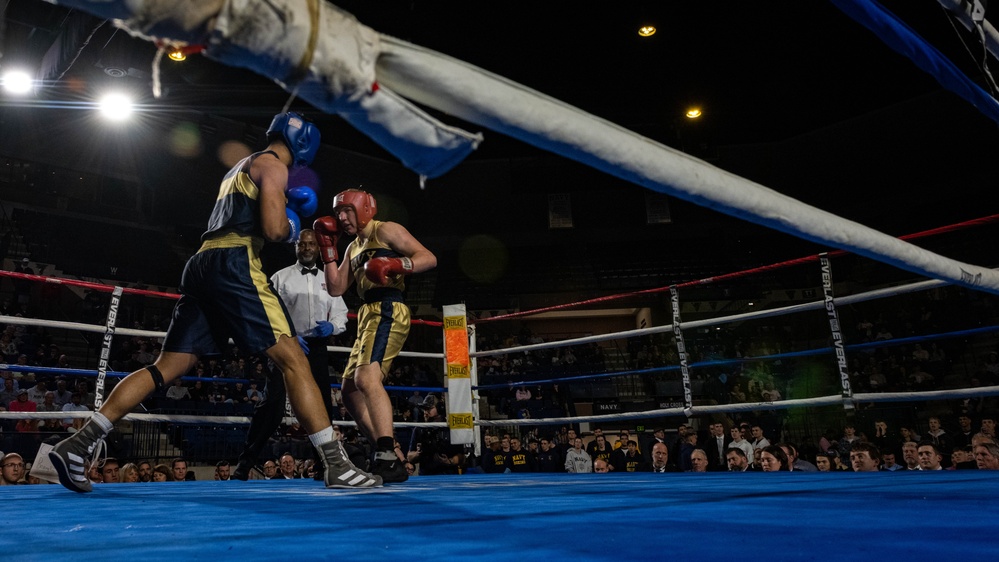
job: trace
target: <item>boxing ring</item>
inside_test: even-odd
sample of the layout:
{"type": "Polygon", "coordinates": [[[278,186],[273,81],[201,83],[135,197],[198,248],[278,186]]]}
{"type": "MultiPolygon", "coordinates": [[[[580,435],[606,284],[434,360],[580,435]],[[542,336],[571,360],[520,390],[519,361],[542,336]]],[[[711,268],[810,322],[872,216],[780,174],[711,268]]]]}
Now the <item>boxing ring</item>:
{"type": "Polygon", "coordinates": [[[808,560],[852,559],[858,556],[923,559],[998,555],[999,546],[992,538],[999,494],[995,472],[948,471],[933,473],[827,475],[798,473],[695,474],[481,475],[424,477],[373,491],[328,491],[309,481],[199,482],[104,486],[82,497],[57,486],[0,487],[0,498],[16,518],[18,528],[0,538],[5,560],[71,559],[96,555],[110,559],[177,560],[272,560],[275,556],[327,560],[374,560],[452,557],[457,559],[498,560],[547,559],[551,560],[668,559],[683,554],[707,560],[745,556],[755,548],[779,547],[783,557],[808,560]]]}
{"type": "MultiPolygon", "coordinates": [[[[813,208],[627,132],[558,102],[452,59],[383,36],[378,70],[380,82],[419,102],[553,150],[655,190],[938,280],[882,283],[844,295],[832,294],[842,254],[835,252],[676,285],[540,310],[469,319],[472,407],[490,406],[488,416],[475,411],[476,438],[484,428],[529,435],[567,424],[588,432],[593,423],[631,428],[680,420],[696,424],[763,411],[804,422],[863,418],[877,402],[918,403],[897,416],[902,424],[918,423],[929,413],[973,405],[987,414],[999,386],[967,384],[968,373],[940,372],[957,386],[905,392],[852,374],[852,364],[887,349],[951,341],[962,355],[993,343],[998,328],[984,312],[964,326],[935,326],[900,337],[853,341],[852,325],[879,311],[863,305],[889,298],[903,299],[903,309],[931,302],[957,303],[972,312],[995,309],[999,272],[944,257],[813,208]],[[651,296],[661,297],[650,326],[493,349],[478,349],[476,335],[504,321],[651,296]],[[495,413],[495,403],[480,394],[526,384],[541,389],[570,384],[597,386],[626,378],[634,389],[665,388],[668,398],[650,406],[638,401],[633,411],[519,417],[495,413]],[[546,371],[543,377],[484,377],[477,364],[488,359],[605,346],[619,352],[644,341],[655,342],[672,354],[652,365],[573,373],[546,371]],[[782,381],[787,397],[726,403],[698,398],[697,386],[726,375],[761,384],[782,381]],[[737,278],[773,289],[768,302],[751,312],[733,298],[720,311],[700,304],[726,300],[719,296],[689,300],[686,295],[737,278]],[[710,350],[712,334],[724,325],[763,334],[788,327],[757,347],[710,350]],[[808,289],[770,285],[766,275],[787,266],[808,266],[808,289]],[[536,112],[554,116],[566,127],[538,140],[536,112]],[[518,104],[529,111],[500,117],[502,110],[518,104]],[[777,319],[808,313],[808,322],[777,319]],[[478,100],[484,85],[497,88],[478,100]],[[781,302],[780,291],[799,293],[781,302]]],[[[711,559],[751,556],[760,548],[809,559],[887,556],[930,557],[995,554],[999,548],[991,539],[997,498],[996,473],[987,470],[865,474],[749,473],[472,474],[414,477],[404,484],[363,491],[327,490],[309,480],[102,485],[82,497],[54,485],[0,486],[0,497],[17,515],[17,532],[0,534],[0,553],[12,560],[94,555],[140,557],[152,560],[291,557],[361,560],[421,556],[508,560],[541,557],[602,560],[621,557],[665,559],[680,553],[711,559]]],[[[412,162],[425,154],[400,141],[389,150],[430,178],[458,162],[479,139],[451,129],[458,147],[430,141],[439,158],[425,169],[412,162]]],[[[297,69],[282,68],[275,80],[295,76],[307,100],[334,98],[328,110],[343,109],[336,97],[358,91],[317,92],[323,69],[312,68],[311,51],[297,69]]],[[[104,326],[0,316],[0,323],[119,335],[161,337],[161,333],[104,326]]],[[[244,425],[246,416],[181,416],[136,412],[125,419],[155,423],[244,425]]],[[[29,414],[4,412],[3,420],[87,417],[89,413],[29,414]]],[[[216,42],[208,52],[224,62],[253,67],[216,42]]],[[[108,17],[134,17],[124,2],[107,4],[108,17]]],[[[379,113],[367,105],[352,114],[355,123],[379,113]]],[[[296,37],[315,48],[316,26],[296,37]]],[[[385,122],[357,125],[376,137],[385,122]]],[[[926,381],[906,376],[899,385],[917,387],[926,381]]],[[[59,2],[93,10],[98,2],[59,2]]],[[[571,396],[574,407],[601,404],[571,396]]],[[[101,365],[97,377],[122,376],[101,365]]],[[[407,354],[440,361],[444,353],[407,354]]],[[[1,370],[46,371],[3,364],[1,370]]],[[[442,393],[454,388],[420,388],[442,393]]],[[[401,422],[396,428],[424,426],[401,422]]]]}
{"type": "MultiPolygon", "coordinates": [[[[326,559],[382,559],[401,556],[458,556],[474,559],[523,559],[525,555],[597,560],[620,556],[665,557],[664,549],[686,549],[708,559],[746,555],[744,540],[719,540],[718,533],[738,528],[738,537],[768,537],[796,558],[852,557],[856,553],[921,557],[993,553],[999,549],[989,538],[997,498],[996,471],[945,471],[934,473],[748,473],[472,474],[412,477],[408,482],[365,491],[326,490],[310,480],[229,482],[205,481],[96,486],[93,493],[81,496],[57,486],[0,486],[0,497],[18,513],[21,530],[3,552],[13,560],[91,552],[157,559],[239,557],[253,560],[288,554],[326,559]]],[[[825,300],[740,314],[680,322],[690,353],[688,383],[712,369],[813,360],[825,365],[822,384],[805,395],[797,391],[778,402],[713,404],[696,398],[657,408],[607,414],[528,418],[482,415],[475,418],[479,431],[547,432],[565,424],[585,430],[598,423],[606,428],[663,425],[673,420],[696,424],[768,408],[801,416],[850,416],[844,405],[921,401],[917,409],[928,410],[965,398],[999,394],[993,387],[951,389],[928,392],[843,392],[838,380],[834,347],[796,348],[773,354],[737,357],[695,357],[696,333],[708,326],[757,322],[779,326],[787,316],[804,315],[826,321],[825,300]]],[[[660,326],[514,347],[470,351],[475,362],[541,350],[562,350],[622,339],[641,339],[660,334],[676,338],[673,323],[660,326]]],[[[542,388],[555,384],[586,386],[616,379],[649,378],[684,387],[680,365],[668,362],[653,368],[569,374],[513,381],[542,388]]],[[[867,349],[960,338],[994,338],[999,327],[974,322],[960,329],[860,344],[847,337],[846,354],[857,355],[867,349]]],[[[947,290],[941,281],[916,281],[835,297],[841,309],[947,290]]],[[[751,284],[767,282],[754,276],[803,267],[819,278],[821,256],[809,256],[722,276],[718,279],[747,278],[751,284]]],[[[243,416],[178,416],[160,413],[132,413],[128,419],[193,424],[244,426],[243,416]]],[[[542,309],[473,319],[469,330],[474,343],[483,331],[554,311],[542,309]]],[[[664,302],[687,314],[692,308],[671,293],[711,289],[712,279],[642,292],[670,295],[664,302]]],[[[979,228],[996,228],[995,216],[912,236],[946,235],[965,230],[973,239],[985,235],[979,228]]],[[[474,362],[476,403],[490,404],[478,394],[509,386],[506,382],[493,385],[474,362]]],[[[55,327],[52,321],[5,317],[1,321],[55,327]]],[[[406,356],[442,362],[444,354],[406,351],[406,356]]],[[[600,304],[635,299],[633,293],[603,297],[600,304]]],[[[136,334],[162,336],[157,332],[117,329],[114,337],[136,334]]],[[[554,306],[558,311],[595,305],[583,302],[554,306]]],[[[4,418],[44,417],[56,414],[6,414],[4,418]]],[[[89,332],[107,332],[107,326],[85,326],[89,332]]],[[[399,423],[396,431],[425,424],[399,423]]],[[[440,322],[424,322],[431,329],[440,329],[440,322]]],[[[835,260],[860,259],[840,254],[835,260]]],[[[107,371],[109,378],[125,374],[107,371]]]]}

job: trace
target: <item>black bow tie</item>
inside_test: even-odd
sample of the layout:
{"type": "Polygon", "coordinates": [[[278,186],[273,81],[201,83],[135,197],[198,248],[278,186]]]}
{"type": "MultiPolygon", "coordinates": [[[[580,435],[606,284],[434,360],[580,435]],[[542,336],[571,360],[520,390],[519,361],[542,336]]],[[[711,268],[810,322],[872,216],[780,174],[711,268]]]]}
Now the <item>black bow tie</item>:
{"type": "Polygon", "coordinates": [[[301,271],[302,274],[304,275],[308,274],[317,275],[319,270],[318,268],[314,268],[310,269],[310,268],[303,267],[301,271]]]}

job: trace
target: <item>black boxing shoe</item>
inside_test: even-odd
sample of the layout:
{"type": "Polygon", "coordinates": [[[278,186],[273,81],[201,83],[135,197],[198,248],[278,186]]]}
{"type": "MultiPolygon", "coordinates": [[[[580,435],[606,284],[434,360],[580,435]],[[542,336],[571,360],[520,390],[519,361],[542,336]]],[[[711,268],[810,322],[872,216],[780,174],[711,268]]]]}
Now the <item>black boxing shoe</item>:
{"type": "Polygon", "coordinates": [[[407,481],[409,476],[403,462],[401,462],[393,451],[383,451],[375,454],[375,457],[371,467],[371,472],[382,477],[384,483],[399,483],[407,481]]]}

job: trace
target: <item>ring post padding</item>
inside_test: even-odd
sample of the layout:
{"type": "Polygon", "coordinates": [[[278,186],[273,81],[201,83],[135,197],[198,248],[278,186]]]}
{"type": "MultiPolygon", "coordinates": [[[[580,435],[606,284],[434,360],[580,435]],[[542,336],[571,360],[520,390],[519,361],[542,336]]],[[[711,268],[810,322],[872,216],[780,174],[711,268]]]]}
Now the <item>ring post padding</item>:
{"type": "Polygon", "coordinates": [[[444,320],[445,374],[448,391],[446,395],[447,405],[447,419],[450,430],[450,439],[452,444],[472,444],[474,440],[474,425],[473,420],[469,346],[465,304],[445,305],[443,309],[444,320]]]}

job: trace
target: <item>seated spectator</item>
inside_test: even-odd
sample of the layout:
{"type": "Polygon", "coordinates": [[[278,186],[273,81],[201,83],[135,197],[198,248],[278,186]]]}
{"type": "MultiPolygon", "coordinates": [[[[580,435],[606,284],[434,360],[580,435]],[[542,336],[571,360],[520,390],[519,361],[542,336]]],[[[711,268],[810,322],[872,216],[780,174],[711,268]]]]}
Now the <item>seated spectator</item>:
{"type": "Polygon", "coordinates": [[[833,469],[834,463],[833,459],[839,459],[838,453],[822,451],[816,455],[816,466],[819,472],[831,472],[833,469]]]}
{"type": "Polygon", "coordinates": [[[24,484],[25,465],[23,459],[20,454],[14,452],[4,455],[0,461],[0,485],[13,485],[24,484]]]}
{"type": "Polygon", "coordinates": [[[919,444],[917,452],[920,470],[943,470],[941,463],[943,459],[943,455],[936,445],[930,442],[924,442],[919,444]]]}
{"type": "MultiPolygon", "coordinates": [[[[87,407],[82,404],[82,395],[78,392],[71,393],[71,401],[62,407],[62,412],[90,411],[87,407]]],[[[84,418],[63,418],[62,423],[64,429],[74,432],[80,429],[87,420],[84,418]]]]}
{"type": "Polygon", "coordinates": [[[791,471],[813,472],[817,472],[817,467],[812,463],[800,458],[799,457],[797,448],[791,443],[777,443],[784,451],[787,456],[791,471]]]}
{"type": "Polygon", "coordinates": [[[169,482],[175,480],[171,468],[164,464],[158,464],[153,469],[151,479],[152,482],[169,482]]]}
{"type": "Polygon", "coordinates": [[[194,473],[189,471],[187,461],[182,458],[176,458],[172,461],[171,468],[175,482],[176,481],[195,480],[194,473]]]}
{"type": "MultiPolygon", "coordinates": [[[[749,464],[754,463],[754,449],[752,444],[742,436],[744,435],[742,428],[738,426],[734,426],[730,428],[730,433],[732,440],[729,444],[729,448],[737,448],[742,451],[749,464]]],[[[729,465],[729,470],[731,470],[731,465],[729,465]]]]}
{"type": "Polygon", "coordinates": [[[230,463],[226,460],[221,460],[216,463],[214,479],[218,481],[227,481],[231,480],[231,468],[230,463]]]}
{"type": "Polygon", "coordinates": [[[174,380],[172,385],[166,390],[166,398],[173,400],[193,400],[190,391],[183,383],[181,377],[174,380]]]}
{"type": "Polygon", "coordinates": [[[913,441],[905,441],[902,445],[903,461],[905,462],[904,469],[909,471],[920,470],[918,458],[918,444],[913,441]]]}
{"type": "Polygon", "coordinates": [[[258,382],[255,380],[250,380],[249,387],[246,391],[247,401],[252,404],[255,404],[259,402],[263,399],[263,395],[258,388],[258,382]]]}
{"type": "Polygon", "coordinates": [[[771,445],[762,449],[759,456],[762,469],[765,472],[789,471],[791,470],[787,455],[781,447],[775,445],[771,445]]]}
{"type": "Polygon", "coordinates": [[[279,474],[275,477],[278,479],[294,479],[299,478],[299,475],[296,471],[296,465],[295,458],[290,454],[286,453],[280,458],[279,467],[279,474]]]}
{"type": "Polygon", "coordinates": [[[51,391],[46,391],[42,398],[41,402],[37,404],[37,412],[52,412],[61,411],[61,408],[56,406],[55,399],[55,393],[51,391]]]}
{"type": "MultiPolygon", "coordinates": [[[[501,444],[500,439],[487,435],[488,441],[488,449],[482,452],[482,459],[481,466],[484,473],[502,473],[507,472],[506,461],[506,454],[501,448],[501,444]]],[[[561,472],[563,467],[559,467],[559,472],[561,472]]]]}
{"type": "Polygon", "coordinates": [[[681,471],[686,472],[691,471],[692,467],[691,460],[691,455],[696,448],[698,439],[696,431],[689,431],[684,437],[680,448],[679,457],[679,467],[681,471]]]}
{"type": "MultiPolygon", "coordinates": [[[[28,390],[21,388],[17,394],[17,399],[11,402],[8,406],[8,410],[12,412],[37,412],[37,407],[36,403],[28,399],[28,390]]],[[[28,419],[21,419],[16,422],[15,431],[22,433],[32,433],[38,430],[38,420],[28,419]]]]}
{"type": "Polygon", "coordinates": [[[881,454],[877,446],[871,443],[863,442],[858,442],[853,445],[850,454],[851,466],[855,472],[878,472],[881,462],[881,454]]]}
{"type": "Polygon", "coordinates": [[[726,453],[726,463],[730,472],[743,472],[752,471],[751,466],[745,452],[741,448],[735,447],[730,447],[726,453]]]}
{"type": "Polygon", "coordinates": [[[274,459],[267,459],[263,464],[263,475],[265,480],[269,480],[276,479],[280,478],[278,474],[278,462],[274,459]]]}
{"type": "Polygon", "coordinates": [[[113,457],[108,457],[100,467],[101,478],[103,483],[120,483],[120,465],[118,460],[113,457]]]}
{"type": "Polygon", "coordinates": [[[904,469],[904,467],[896,462],[896,455],[894,451],[890,452],[882,452],[882,470],[892,472],[904,469]]]}
{"type": "Polygon", "coordinates": [[[87,467],[87,476],[91,483],[95,484],[99,484],[103,483],[103,477],[100,468],[97,464],[91,463],[87,467]]]}
{"type": "Polygon", "coordinates": [[[510,440],[510,450],[507,454],[506,462],[506,466],[512,472],[519,473],[532,472],[536,471],[534,459],[527,450],[523,449],[521,439],[513,436],[510,440]]]}
{"type": "Polygon", "coordinates": [[[596,430],[594,431],[595,439],[587,447],[587,451],[592,459],[602,458],[610,462],[613,451],[612,447],[602,432],[598,434],[596,430]]]}
{"type": "Polygon", "coordinates": [[[669,472],[677,472],[678,470],[673,464],[669,463],[669,448],[664,442],[656,441],[652,446],[652,452],[651,450],[652,460],[649,470],[652,472],[662,473],[669,472]]]}
{"type": "MultiPolygon", "coordinates": [[[[559,454],[551,440],[547,437],[542,437],[540,441],[540,449],[537,454],[536,461],[538,471],[555,473],[563,471],[563,465],[559,454]]],[[[484,455],[490,455],[489,450],[484,455]]]]}
{"type": "Polygon", "coordinates": [[[708,460],[706,452],[703,449],[697,448],[691,452],[690,458],[691,468],[690,472],[707,472],[708,466],[708,460]]]}
{"type": "Polygon", "coordinates": [[[607,461],[601,458],[597,458],[593,463],[593,473],[607,473],[611,471],[611,467],[607,461]]]}
{"type": "Polygon", "coordinates": [[[995,443],[982,443],[974,446],[975,460],[978,469],[983,470],[999,470],[999,446],[995,443]]]}
{"type": "Polygon", "coordinates": [[[968,445],[969,446],[952,449],[951,458],[951,466],[947,468],[951,470],[958,469],[964,470],[969,469],[977,469],[977,465],[975,459],[972,446],[968,445]]]}
{"type": "Polygon", "coordinates": [[[629,440],[626,446],[613,452],[618,456],[612,456],[612,463],[614,471],[623,472],[643,472],[647,471],[646,463],[643,456],[638,452],[638,443],[634,440],[629,440]]]}
{"type": "Polygon", "coordinates": [[[128,463],[122,466],[119,472],[119,483],[138,483],[140,479],[137,465],[133,463],[128,463]]]}
{"type": "Polygon", "coordinates": [[[137,463],[137,467],[139,479],[140,482],[150,482],[152,479],[153,465],[148,461],[144,460],[137,463]]]}
{"type": "Polygon", "coordinates": [[[204,387],[203,381],[197,379],[189,390],[190,399],[196,402],[207,402],[209,393],[204,387]]]}
{"type": "Polygon", "coordinates": [[[56,389],[54,390],[55,396],[55,403],[60,410],[63,406],[71,401],[72,391],[68,389],[68,384],[66,380],[61,378],[56,381],[56,389]]]}
{"type": "Polygon", "coordinates": [[[564,466],[566,472],[573,473],[587,473],[592,472],[593,468],[591,457],[582,447],[582,438],[576,437],[573,443],[573,448],[567,451],[564,466]]]}

